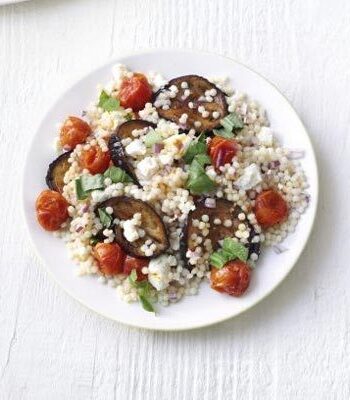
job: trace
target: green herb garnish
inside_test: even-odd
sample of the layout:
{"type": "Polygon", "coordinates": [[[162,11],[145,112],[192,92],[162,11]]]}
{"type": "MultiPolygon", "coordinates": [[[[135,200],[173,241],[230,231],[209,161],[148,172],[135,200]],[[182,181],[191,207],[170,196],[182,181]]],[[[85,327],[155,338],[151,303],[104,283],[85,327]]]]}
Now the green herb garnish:
{"type": "Polygon", "coordinates": [[[152,129],[145,135],[144,140],[146,147],[152,147],[154,144],[162,142],[163,138],[161,134],[152,129]]]}
{"type": "Polygon", "coordinates": [[[90,243],[93,247],[94,246],[98,243],[99,243],[100,239],[99,241],[98,237],[93,235],[93,237],[92,235],[90,239],[90,243]]]}
{"type": "Polygon", "coordinates": [[[88,194],[83,190],[81,180],[80,178],[79,178],[75,180],[75,186],[77,198],[79,200],[83,200],[87,198],[88,196],[88,194]]]}
{"type": "Polygon", "coordinates": [[[233,132],[229,131],[224,128],[219,128],[221,129],[213,129],[213,131],[216,136],[220,136],[225,138],[228,139],[234,138],[234,136],[233,132]]]}
{"type": "Polygon", "coordinates": [[[207,152],[207,148],[205,139],[205,135],[203,132],[198,138],[198,139],[191,142],[186,151],[183,157],[184,160],[186,164],[190,164],[193,161],[194,157],[200,154],[206,154],[207,152]]]}
{"type": "Polygon", "coordinates": [[[103,173],[104,178],[109,178],[111,179],[113,183],[118,183],[120,182],[125,183],[129,183],[133,182],[132,178],[122,169],[118,167],[112,166],[111,166],[103,173]]]}
{"type": "Polygon", "coordinates": [[[98,107],[100,107],[105,111],[111,112],[112,111],[118,110],[120,107],[120,101],[116,98],[109,95],[103,90],[102,90],[100,94],[98,105],[98,107]]]}
{"type": "Polygon", "coordinates": [[[246,262],[248,258],[248,248],[246,247],[242,244],[233,240],[232,238],[225,238],[222,247],[224,251],[234,256],[242,261],[246,262]]]}
{"type": "Polygon", "coordinates": [[[230,256],[225,252],[221,249],[211,254],[210,259],[210,264],[215,267],[219,269],[223,267],[230,259],[230,256]]]}
{"type": "Polygon", "coordinates": [[[229,132],[231,132],[235,130],[239,130],[243,128],[244,126],[243,122],[237,114],[233,112],[228,115],[223,119],[220,122],[223,128],[229,132]]]}
{"type": "Polygon", "coordinates": [[[238,258],[242,261],[246,262],[248,258],[248,249],[242,244],[233,240],[232,238],[225,238],[223,242],[222,248],[215,252],[211,254],[210,259],[210,264],[219,269],[221,269],[227,262],[238,258]]]}
{"type": "Polygon", "coordinates": [[[129,277],[129,281],[131,285],[135,288],[136,288],[139,299],[142,306],[146,311],[155,313],[155,310],[150,300],[150,293],[152,288],[150,284],[147,280],[141,281],[137,281],[137,274],[135,269],[133,269],[130,274],[129,277]]]}
{"type": "Polygon", "coordinates": [[[102,224],[105,228],[109,228],[111,226],[112,220],[112,216],[106,212],[106,210],[102,208],[98,208],[98,210],[99,218],[102,224]]]}
{"type": "Polygon", "coordinates": [[[210,157],[206,154],[200,154],[195,156],[193,160],[189,169],[189,176],[186,184],[186,188],[190,190],[191,193],[197,195],[210,192],[210,191],[214,190],[215,186],[216,186],[215,182],[210,179],[206,173],[204,167],[206,164],[210,164],[210,157]]]}
{"type": "Polygon", "coordinates": [[[100,173],[95,175],[83,175],[78,178],[75,180],[75,184],[76,192],[78,200],[83,200],[87,198],[90,191],[104,189],[103,177],[100,173]]]}

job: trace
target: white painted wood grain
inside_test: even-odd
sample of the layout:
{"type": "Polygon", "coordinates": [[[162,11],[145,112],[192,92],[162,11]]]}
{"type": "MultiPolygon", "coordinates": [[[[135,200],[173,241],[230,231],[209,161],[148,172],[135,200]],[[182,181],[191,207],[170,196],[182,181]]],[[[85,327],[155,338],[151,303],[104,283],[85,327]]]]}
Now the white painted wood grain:
{"type": "Polygon", "coordinates": [[[279,0],[136,0],[39,0],[0,8],[0,220],[1,224],[0,265],[0,399],[105,399],[147,400],[160,399],[318,399],[350,399],[349,263],[348,259],[350,227],[349,201],[350,191],[350,111],[349,104],[350,82],[350,54],[348,41],[350,34],[350,2],[346,0],[325,1],[279,0]],[[83,308],[52,283],[36,258],[24,230],[19,201],[20,174],[27,144],[47,107],[65,88],[90,70],[122,53],[152,47],[183,47],[215,51],[235,58],[256,69],[274,82],[288,96],[309,129],[317,152],[321,179],[320,207],[313,235],[299,263],[285,282],[265,301],[244,315],[212,328],[178,334],[137,331],[104,319],[83,308]]]}

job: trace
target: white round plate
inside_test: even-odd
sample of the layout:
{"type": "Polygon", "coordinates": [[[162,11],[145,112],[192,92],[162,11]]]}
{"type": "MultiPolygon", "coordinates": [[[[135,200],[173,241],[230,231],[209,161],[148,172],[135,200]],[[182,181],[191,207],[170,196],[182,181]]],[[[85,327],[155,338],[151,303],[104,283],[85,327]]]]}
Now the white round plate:
{"type": "Polygon", "coordinates": [[[203,53],[172,50],[156,51],[123,57],[96,70],[78,82],[60,97],[45,116],[31,144],[24,170],[23,189],[23,200],[25,217],[33,243],[51,275],[70,295],[92,310],[109,318],[132,326],[158,330],[182,330],[202,327],[222,321],[235,316],[250,308],[270,293],[286,276],[295,264],[307,241],[314,221],[317,206],[318,188],[317,167],[313,150],[308,134],[296,113],[283,95],[268,81],[242,64],[221,56],[203,53]],[[272,249],[264,250],[253,275],[249,291],[240,299],[221,294],[210,289],[207,283],[202,284],[198,296],[187,296],[177,304],[166,307],[157,306],[157,315],[145,312],[139,304],[128,304],[119,299],[115,290],[100,284],[95,277],[77,277],[73,272],[74,267],[63,242],[43,230],[37,223],[34,206],[36,197],[45,187],[44,179],[48,165],[55,157],[53,146],[56,121],[62,121],[69,115],[79,115],[89,102],[95,98],[97,84],[107,82],[111,77],[111,67],[116,62],[125,64],[133,70],[146,72],[151,70],[160,72],[167,78],[190,74],[197,74],[205,77],[218,76],[228,76],[235,88],[261,103],[267,111],[271,126],[283,145],[288,148],[304,149],[306,156],[301,162],[309,180],[311,200],[309,207],[301,219],[295,232],[286,239],[284,244],[289,250],[277,256],[272,249]]]}
{"type": "Polygon", "coordinates": [[[0,0],[0,6],[2,5],[6,5],[18,3],[23,2],[30,1],[28,0],[0,0]]]}

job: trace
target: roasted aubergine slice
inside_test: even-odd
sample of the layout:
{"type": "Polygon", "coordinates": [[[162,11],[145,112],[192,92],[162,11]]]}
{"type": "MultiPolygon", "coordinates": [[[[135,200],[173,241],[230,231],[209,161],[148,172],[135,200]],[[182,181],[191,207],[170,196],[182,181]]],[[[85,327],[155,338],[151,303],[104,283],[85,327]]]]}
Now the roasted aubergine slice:
{"type": "Polygon", "coordinates": [[[111,135],[108,145],[112,161],[114,165],[119,167],[126,171],[133,179],[135,183],[139,186],[141,186],[139,182],[135,173],[133,165],[131,163],[122,143],[122,140],[127,138],[136,139],[132,134],[133,131],[143,129],[149,127],[155,127],[154,124],[147,121],[141,120],[132,120],[124,123],[119,126],[114,134],[111,135]]]}
{"type": "Polygon", "coordinates": [[[115,240],[123,249],[128,255],[141,258],[150,258],[157,257],[168,249],[169,243],[167,232],[164,224],[161,218],[151,206],[145,202],[124,196],[118,196],[105,201],[99,204],[97,208],[105,209],[107,207],[111,207],[113,211],[112,217],[120,221],[125,221],[133,218],[135,213],[140,213],[141,215],[142,224],[140,227],[145,233],[144,237],[142,237],[132,242],[130,242],[125,238],[123,229],[118,222],[114,227],[115,240]],[[141,248],[150,238],[157,247],[151,256],[146,256],[144,252],[141,248]]]}
{"type": "Polygon", "coordinates": [[[160,117],[175,122],[184,129],[188,130],[192,128],[199,132],[204,131],[209,131],[221,125],[219,121],[228,114],[228,107],[224,93],[217,87],[206,79],[196,75],[189,75],[171,79],[169,83],[153,95],[153,103],[160,117]],[[184,120],[183,114],[188,115],[184,120]]]}
{"type": "Polygon", "coordinates": [[[62,154],[53,161],[49,165],[46,177],[46,183],[48,187],[52,190],[62,193],[64,185],[64,177],[66,172],[67,172],[71,165],[68,161],[69,157],[70,157],[71,151],[70,152],[66,152],[62,154]]]}
{"type": "Polygon", "coordinates": [[[244,221],[239,220],[238,216],[240,213],[244,213],[240,207],[229,201],[224,199],[216,199],[216,206],[213,208],[208,208],[205,204],[205,198],[196,203],[196,209],[190,212],[188,216],[187,223],[184,229],[182,240],[183,241],[181,249],[185,260],[187,250],[195,251],[196,246],[202,247],[205,239],[210,239],[214,251],[220,246],[219,241],[220,241],[227,237],[234,237],[234,233],[237,231],[239,224],[245,224],[249,230],[249,236],[247,246],[249,251],[248,256],[252,253],[260,254],[260,242],[255,242],[255,238],[257,234],[252,226],[246,218],[244,221]],[[199,220],[200,222],[203,215],[208,215],[210,224],[209,233],[206,237],[203,238],[203,242],[199,245],[193,238],[193,233],[199,236],[203,236],[199,227],[194,225],[193,220],[199,220]],[[221,224],[216,225],[213,221],[220,218],[221,224]],[[230,226],[225,226],[224,221],[231,221],[230,226]]]}

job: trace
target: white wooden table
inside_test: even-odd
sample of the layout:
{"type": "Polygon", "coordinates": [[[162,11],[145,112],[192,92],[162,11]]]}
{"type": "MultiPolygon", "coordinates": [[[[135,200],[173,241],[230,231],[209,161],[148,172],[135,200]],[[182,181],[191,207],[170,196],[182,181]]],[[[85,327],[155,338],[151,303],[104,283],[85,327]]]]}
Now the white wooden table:
{"type": "Polygon", "coordinates": [[[350,399],[350,267],[349,262],[350,238],[350,46],[350,2],[346,0],[238,0],[40,0],[0,8],[0,190],[1,194],[0,295],[0,399],[54,399],[119,399],[123,400],[184,399],[345,399],[350,399]],[[242,316],[212,328],[182,333],[156,333],[131,329],[100,317],[79,305],[52,282],[36,258],[25,231],[20,206],[20,177],[27,144],[46,109],[63,90],[89,71],[124,52],[159,47],[195,48],[217,52],[234,57],[257,70],[271,80],[288,96],[309,129],[318,157],[321,182],[320,205],[313,234],[301,259],[286,281],[263,302],[242,316]]]}

